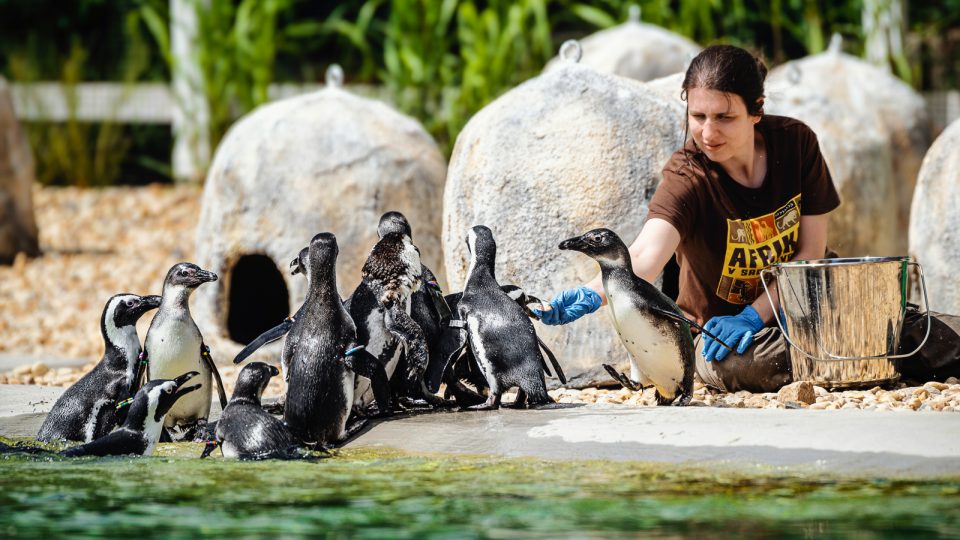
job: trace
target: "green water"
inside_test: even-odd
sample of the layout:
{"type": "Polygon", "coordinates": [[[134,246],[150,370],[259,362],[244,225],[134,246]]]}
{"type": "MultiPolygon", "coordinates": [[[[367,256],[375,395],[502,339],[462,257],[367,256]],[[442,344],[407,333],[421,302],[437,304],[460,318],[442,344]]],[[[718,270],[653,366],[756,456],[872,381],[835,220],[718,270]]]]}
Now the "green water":
{"type": "Polygon", "coordinates": [[[310,535],[331,538],[765,538],[960,538],[960,478],[916,481],[861,478],[823,478],[815,474],[760,469],[750,474],[657,464],[601,462],[564,462],[483,457],[421,456],[369,450],[342,451],[317,462],[239,462],[220,459],[197,460],[200,445],[163,445],[152,458],[43,458],[17,455],[0,457],[0,537],[110,536],[115,537],[290,537],[310,535]]]}

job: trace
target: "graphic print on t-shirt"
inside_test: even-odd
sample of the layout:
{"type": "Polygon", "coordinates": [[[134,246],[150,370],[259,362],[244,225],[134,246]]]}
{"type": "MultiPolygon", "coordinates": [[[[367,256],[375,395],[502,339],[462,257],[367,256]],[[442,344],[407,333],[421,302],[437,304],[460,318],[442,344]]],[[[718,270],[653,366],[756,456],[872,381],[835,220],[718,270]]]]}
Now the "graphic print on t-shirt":
{"type": "Polygon", "coordinates": [[[798,247],[801,196],[799,194],[774,212],[763,216],[744,220],[727,220],[728,228],[725,262],[717,289],[717,295],[728,302],[738,304],[751,304],[762,291],[762,286],[759,281],[760,272],[774,263],[788,261],[794,254],[798,247]]]}

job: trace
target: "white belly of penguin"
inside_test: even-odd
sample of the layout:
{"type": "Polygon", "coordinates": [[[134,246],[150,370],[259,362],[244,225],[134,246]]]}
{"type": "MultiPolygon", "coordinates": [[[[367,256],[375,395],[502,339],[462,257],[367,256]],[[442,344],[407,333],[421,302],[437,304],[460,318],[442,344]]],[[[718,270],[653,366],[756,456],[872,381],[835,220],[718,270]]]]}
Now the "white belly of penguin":
{"type": "MultiPolygon", "coordinates": [[[[387,329],[383,322],[383,310],[374,310],[369,314],[368,327],[378,330],[371,333],[369,342],[364,349],[378,359],[384,349],[397,340],[387,329]]],[[[362,376],[357,376],[353,395],[355,395],[354,406],[359,407],[367,407],[375,400],[370,380],[362,376]]],[[[392,378],[403,349],[402,344],[397,343],[393,356],[387,362],[385,369],[388,379],[392,378]]]]}
{"type": "Polygon", "coordinates": [[[608,296],[616,330],[621,340],[634,360],[639,371],[656,386],[661,395],[667,398],[674,397],[683,377],[683,362],[673,337],[665,334],[650,322],[647,316],[637,310],[630,301],[615,294],[608,296]]]}
{"type": "Polygon", "coordinates": [[[186,385],[202,384],[201,388],[185,395],[178,400],[167,414],[164,423],[165,427],[190,423],[198,419],[207,417],[211,406],[212,376],[211,372],[201,361],[200,352],[201,342],[197,333],[186,324],[180,321],[170,321],[149,334],[147,349],[149,353],[148,360],[151,379],[172,379],[190,371],[198,371],[199,375],[188,381],[186,385]],[[175,339],[166,338],[161,341],[159,335],[168,336],[175,336],[175,339]]]}

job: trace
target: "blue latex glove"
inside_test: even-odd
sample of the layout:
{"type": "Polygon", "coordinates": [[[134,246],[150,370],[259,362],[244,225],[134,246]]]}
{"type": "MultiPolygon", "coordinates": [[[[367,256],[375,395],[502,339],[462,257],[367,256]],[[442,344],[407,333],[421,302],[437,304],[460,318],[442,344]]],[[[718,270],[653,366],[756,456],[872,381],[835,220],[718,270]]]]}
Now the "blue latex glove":
{"type": "Polygon", "coordinates": [[[570,323],[587,314],[595,312],[601,306],[602,300],[600,295],[588,287],[581,286],[577,288],[565,290],[557,294],[550,302],[552,309],[548,311],[543,311],[536,309],[531,310],[545,325],[558,325],[570,323]]]}
{"type": "MultiPolygon", "coordinates": [[[[719,316],[711,318],[704,327],[708,331],[714,334],[722,341],[732,347],[736,346],[737,354],[743,354],[753,341],[753,335],[765,326],[757,311],[749,304],[741,313],[735,316],[719,316]]],[[[730,351],[707,335],[703,334],[704,343],[703,354],[706,361],[722,361],[730,351]]]]}

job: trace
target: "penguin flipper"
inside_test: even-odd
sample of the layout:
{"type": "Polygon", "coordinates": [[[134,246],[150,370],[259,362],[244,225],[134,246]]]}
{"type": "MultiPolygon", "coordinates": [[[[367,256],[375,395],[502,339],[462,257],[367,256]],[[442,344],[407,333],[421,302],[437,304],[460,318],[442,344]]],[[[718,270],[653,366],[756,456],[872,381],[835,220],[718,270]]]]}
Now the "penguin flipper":
{"type": "Polygon", "coordinates": [[[734,349],[721,340],[714,334],[708,331],[702,326],[696,322],[679,314],[653,306],[649,306],[650,311],[676,322],[681,323],[685,323],[696,328],[701,332],[709,337],[731,352],[736,352],[734,349]]]}
{"type": "Polygon", "coordinates": [[[390,384],[384,366],[369,352],[361,348],[343,357],[347,367],[356,374],[369,379],[379,411],[384,415],[392,413],[390,384]]]}
{"type": "Polygon", "coordinates": [[[633,391],[642,390],[642,386],[637,384],[632,381],[625,375],[619,372],[614,368],[607,364],[602,364],[603,368],[618,382],[623,386],[633,391]]]}
{"type": "Polygon", "coordinates": [[[228,402],[221,376],[211,356],[209,347],[205,343],[201,343],[201,359],[214,376],[217,387],[219,400],[221,405],[221,409],[225,409],[228,402]]]}
{"type": "MultiPolygon", "coordinates": [[[[539,345],[546,354],[554,368],[557,376],[562,384],[566,384],[567,380],[554,354],[546,345],[538,335],[537,338],[539,345]]],[[[549,370],[545,368],[545,371],[549,374],[549,370]]],[[[546,363],[544,363],[544,367],[546,368],[546,363]]]]}
{"type": "Polygon", "coordinates": [[[295,321],[295,317],[289,317],[278,325],[264,332],[252,341],[237,354],[233,361],[234,364],[238,364],[243,361],[257,350],[263,346],[279,339],[289,332],[295,321]]]}
{"type": "Polygon", "coordinates": [[[429,362],[429,357],[426,345],[426,340],[422,330],[419,326],[401,306],[399,302],[394,302],[389,306],[385,306],[385,324],[388,331],[402,341],[407,354],[407,389],[409,393],[415,394],[419,393],[423,376],[429,362]]]}
{"type": "Polygon", "coordinates": [[[128,433],[121,431],[114,431],[107,435],[91,442],[69,448],[61,452],[60,455],[68,457],[97,456],[122,455],[125,454],[143,454],[144,448],[133,448],[140,445],[131,445],[130,436],[128,433]]]}

